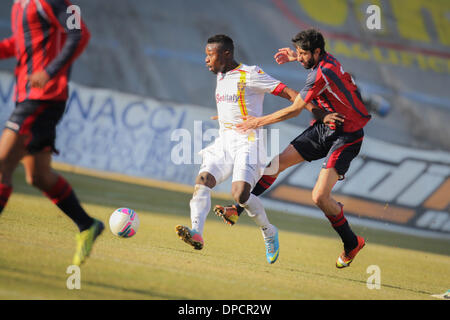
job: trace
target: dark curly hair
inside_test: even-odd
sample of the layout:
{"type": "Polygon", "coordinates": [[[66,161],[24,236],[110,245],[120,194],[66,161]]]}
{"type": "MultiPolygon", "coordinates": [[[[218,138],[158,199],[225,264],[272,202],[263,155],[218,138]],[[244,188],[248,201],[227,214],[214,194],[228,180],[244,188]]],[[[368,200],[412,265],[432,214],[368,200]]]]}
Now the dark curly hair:
{"type": "Polygon", "coordinates": [[[320,48],[321,50],[321,54],[325,53],[325,41],[323,35],[317,30],[312,28],[299,32],[292,40],[293,44],[298,47],[304,50],[314,53],[315,49],[320,48]]]}

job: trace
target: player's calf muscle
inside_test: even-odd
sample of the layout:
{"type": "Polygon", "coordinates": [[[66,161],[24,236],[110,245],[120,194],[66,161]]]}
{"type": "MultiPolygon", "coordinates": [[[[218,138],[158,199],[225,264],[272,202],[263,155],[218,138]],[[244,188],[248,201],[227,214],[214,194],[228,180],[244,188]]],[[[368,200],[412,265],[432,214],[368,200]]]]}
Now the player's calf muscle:
{"type": "Polygon", "coordinates": [[[5,159],[0,158],[0,183],[8,185],[12,185],[12,180],[13,172],[14,170],[17,165],[17,163],[10,163],[12,162],[5,159]]]}
{"type": "Polygon", "coordinates": [[[12,175],[10,174],[8,174],[0,172],[0,184],[8,185],[12,185],[12,175]]]}
{"type": "Polygon", "coordinates": [[[238,192],[232,193],[232,195],[235,201],[241,205],[245,203],[246,203],[250,196],[250,192],[242,191],[243,192],[238,192]]]}
{"type": "Polygon", "coordinates": [[[251,188],[251,186],[247,183],[242,183],[236,182],[232,184],[232,195],[234,199],[237,203],[242,204],[246,203],[250,196],[251,188]]]}
{"type": "Polygon", "coordinates": [[[51,172],[47,172],[43,173],[39,172],[34,172],[26,175],[26,179],[27,183],[41,190],[46,191],[52,188],[53,187],[57,180],[57,175],[51,172]]]}

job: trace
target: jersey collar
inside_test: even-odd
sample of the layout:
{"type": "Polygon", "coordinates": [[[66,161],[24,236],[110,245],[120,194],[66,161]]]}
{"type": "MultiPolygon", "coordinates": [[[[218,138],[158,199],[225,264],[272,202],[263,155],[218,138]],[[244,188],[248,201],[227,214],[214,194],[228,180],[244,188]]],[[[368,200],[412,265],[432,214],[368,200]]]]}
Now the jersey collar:
{"type": "Polygon", "coordinates": [[[235,68],[227,72],[227,73],[235,71],[241,68],[242,67],[242,63],[238,63],[240,64],[235,68]]]}

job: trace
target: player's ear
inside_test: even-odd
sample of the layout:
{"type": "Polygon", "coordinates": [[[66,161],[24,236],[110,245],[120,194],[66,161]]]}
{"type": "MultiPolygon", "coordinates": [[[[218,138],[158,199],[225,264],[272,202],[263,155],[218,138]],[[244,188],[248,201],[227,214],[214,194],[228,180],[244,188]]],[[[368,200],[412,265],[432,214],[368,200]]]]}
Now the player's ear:
{"type": "Polygon", "coordinates": [[[316,48],[314,51],[314,55],[316,55],[320,56],[321,52],[321,49],[320,48],[316,48]]]}

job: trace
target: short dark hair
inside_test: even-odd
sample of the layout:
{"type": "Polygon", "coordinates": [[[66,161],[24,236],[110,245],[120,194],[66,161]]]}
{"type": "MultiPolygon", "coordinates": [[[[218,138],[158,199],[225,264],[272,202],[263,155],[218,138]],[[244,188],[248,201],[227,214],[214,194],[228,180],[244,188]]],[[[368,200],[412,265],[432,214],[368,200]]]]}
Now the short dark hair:
{"type": "Polygon", "coordinates": [[[224,51],[228,50],[229,51],[232,53],[234,52],[234,45],[233,40],[228,36],[223,34],[219,34],[211,37],[207,40],[207,43],[210,44],[215,43],[220,44],[220,48],[224,51]]]}
{"type": "Polygon", "coordinates": [[[323,35],[317,30],[312,28],[299,32],[292,40],[294,45],[304,50],[309,51],[313,53],[317,48],[321,48],[321,54],[325,53],[325,41],[323,35]]]}

